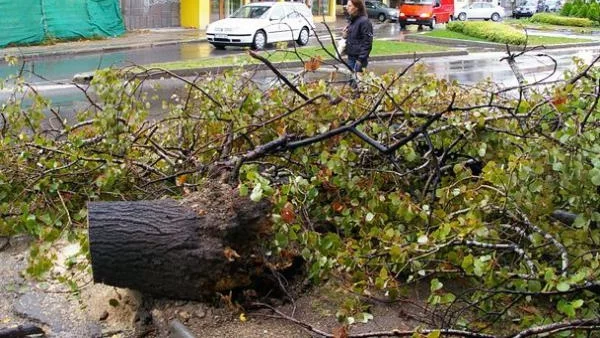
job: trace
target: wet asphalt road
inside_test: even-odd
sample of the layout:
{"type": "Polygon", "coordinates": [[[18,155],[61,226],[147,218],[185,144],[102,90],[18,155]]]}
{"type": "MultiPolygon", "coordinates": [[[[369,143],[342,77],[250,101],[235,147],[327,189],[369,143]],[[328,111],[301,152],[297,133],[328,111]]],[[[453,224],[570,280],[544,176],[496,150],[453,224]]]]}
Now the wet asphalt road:
{"type": "MultiPolygon", "coordinates": [[[[153,63],[192,60],[211,57],[218,58],[228,55],[243,54],[245,50],[241,48],[229,47],[225,50],[218,50],[205,42],[162,46],[150,48],[143,48],[93,54],[85,54],[64,56],[52,56],[37,58],[26,62],[23,75],[28,82],[42,84],[57,81],[69,82],[74,74],[89,72],[97,69],[109,67],[121,67],[136,64],[140,65],[153,63]]],[[[417,33],[416,28],[411,26],[408,31],[401,31],[397,23],[382,23],[374,22],[374,28],[376,39],[403,40],[405,36],[417,33]]],[[[6,78],[11,75],[17,74],[20,70],[20,66],[10,66],[0,59],[0,78],[6,78]]],[[[332,43],[329,35],[322,31],[319,38],[325,43],[332,43]]],[[[533,31],[530,33],[552,35],[557,35],[557,33],[533,31]]],[[[314,35],[309,42],[313,45],[317,45],[314,35]]],[[[561,32],[561,36],[574,34],[561,32]]],[[[593,38],[600,39],[600,35],[593,38]]]]}
{"type": "MultiPolygon", "coordinates": [[[[142,48],[94,54],[68,55],[41,57],[26,62],[24,76],[29,82],[43,83],[49,81],[69,81],[74,74],[88,72],[105,67],[121,67],[136,64],[145,64],[165,62],[195,60],[195,59],[213,57],[217,58],[229,55],[241,54],[245,52],[245,48],[228,47],[224,50],[218,50],[207,42],[189,43],[175,45],[170,45],[147,48],[142,48]]],[[[400,32],[398,24],[394,23],[381,24],[377,23],[374,25],[376,37],[380,39],[396,38],[401,40],[403,35],[415,32],[400,32]]],[[[19,66],[10,66],[0,59],[0,78],[6,78],[19,72],[19,66]]],[[[331,37],[325,32],[320,32],[320,40],[326,43],[331,43],[331,37]]],[[[318,45],[317,39],[313,35],[309,41],[309,45],[318,45]]]]}
{"type": "MultiPolygon", "coordinates": [[[[192,43],[151,48],[137,49],[102,54],[55,57],[36,59],[26,65],[27,80],[35,84],[36,89],[43,95],[51,98],[54,105],[61,107],[62,113],[85,107],[83,102],[84,96],[70,84],[73,74],[111,66],[119,67],[132,64],[143,64],[181,60],[189,60],[207,57],[218,57],[244,52],[239,48],[229,48],[225,50],[216,50],[207,43],[192,43]],[[31,75],[34,72],[43,76],[39,77],[31,75]]],[[[430,72],[434,73],[439,77],[458,81],[464,84],[471,84],[489,78],[496,83],[506,86],[512,86],[518,84],[507,63],[499,60],[507,54],[503,52],[472,49],[469,55],[427,58],[421,60],[430,72]]],[[[560,78],[565,70],[574,68],[572,57],[578,57],[589,63],[600,51],[600,47],[589,47],[544,51],[557,61],[557,70],[552,79],[560,78]]],[[[518,64],[528,81],[535,81],[545,77],[553,70],[553,64],[549,58],[532,56],[519,57],[518,64]]],[[[407,34],[414,34],[415,31],[401,32],[397,24],[389,23],[376,25],[377,38],[402,40],[407,34]]],[[[411,60],[394,60],[370,62],[369,70],[378,73],[389,71],[399,71],[412,62],[411,60]]],[[[182,84],[172,80],[161,80],[161,90],[160,97],[167,98],[182,84]]],[[[0,78],[17,71],[16,67],[0,64],[0,78]]],[[[261,75],[265,82],[273,75],[268,72],[262,72],[261,75]]],[[[0,90],[0,101],[5,100],[9,92],[0,90]]],[[[311,43],[316,43],[314,37],[311,43]]],[[[326,36],[323,40],[328,41],[326,36]]]]}

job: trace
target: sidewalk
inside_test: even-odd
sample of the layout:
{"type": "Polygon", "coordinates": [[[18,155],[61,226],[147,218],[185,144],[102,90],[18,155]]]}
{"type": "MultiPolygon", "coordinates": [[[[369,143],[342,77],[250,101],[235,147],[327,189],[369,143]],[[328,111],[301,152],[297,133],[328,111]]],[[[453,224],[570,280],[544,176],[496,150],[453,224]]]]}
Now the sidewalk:
{"type": "MultiPolygon", "coordinates": [[[[8,55],[22,57],[26,59],[33,59],[37,57],[87,53],[96,53],[126,49],[143,48],[173,44],[199,42],[206,41],[205,30],[181,28],[171,28],[149,29],[130,31],[119,37],[94,40],[86,40],[62,42],[52,45],[26,46],[4,48],[0,50],[0,59],[8,55]]],[[[336,22],[328,23],[327,24],[331,30],[340,29],[346,25],[345,20],[340,17],[336,22]]],[[[322,23],[316,23],[315,31],[319,34],[327,34],[327,27],[322,23]]]]}

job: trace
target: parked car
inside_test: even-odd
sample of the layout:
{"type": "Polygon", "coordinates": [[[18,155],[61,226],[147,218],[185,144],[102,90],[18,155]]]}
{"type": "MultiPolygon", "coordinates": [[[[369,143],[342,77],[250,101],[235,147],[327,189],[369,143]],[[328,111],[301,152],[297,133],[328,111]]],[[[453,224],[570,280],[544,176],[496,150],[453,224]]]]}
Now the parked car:
{"type": "Polygon", "coordinates": [[[304,3],[296,2],[260,2],[246,5],[241,7],[228,18],[216,21],[207,26],[206,35],[208,42],[220,50],[226,46],[250,46],[255,49],[263,49],[269,43],[281,41],[295,41],[300,45],[306,45],[309,40],[310,32],[314,30],[314,23],[311,11],[304,3]]]}
{"type": "Polygon", "coordinates": [[[391,8],[381,2],[377,1],[372,1],[366,0],[365,4],[368,15],[371,18],[377,18],[380,22],[384,22],[387,20],[394,21],[398,21],[399,10],[395,8],[391,8]]]}
{"type": "Polygon", "coordinates": [[[405,29],[407,25],[419,25],[419,29],[424,25],[429,26],[432,30],[437,23],[446,23],[450,21],[454,13],[454,0],[405,0],[400,6],[399,20],[398,18],[401,29],[405,29]]]}
{"type": "Polygon", "coordinates": [[[562,8],[562,4],[560,0],[546,0],[544,1],[540,1],[538,5],[538,12],[542,11],[549,12],[557,12],[562,8]]]}
{"type": "Polygon", "coordinates": [[[502,19],[505,15],[504,8],[500,6],[493,3],[487,2],[475,2],[470,5],[465,6],[458,10],[457,18],[462,21],[469,19],[482,19],[487,20],[498,21],[502,19]]]}
{"type": "Polygon", "coordinates": [[[524,17],[530,17],[534,15],[536,13],[537,9],[537,1],[526,1],[524,2],[523,2],[513,10],[513,16],[516,20],[517,19],[524,17]]]}

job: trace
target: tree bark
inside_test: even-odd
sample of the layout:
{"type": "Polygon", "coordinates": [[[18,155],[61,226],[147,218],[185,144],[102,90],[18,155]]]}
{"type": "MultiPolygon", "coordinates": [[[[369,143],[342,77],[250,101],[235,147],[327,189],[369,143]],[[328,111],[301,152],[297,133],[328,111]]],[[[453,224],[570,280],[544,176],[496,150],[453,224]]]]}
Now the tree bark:
{"type": "Polygon", "coordinates": [[[29,324],[25,325],[20,325],[16,327],[10,328],[0,329],[0,338],[24,338],[28,336],[36,334],[37,335],[44,334],[43,330],[37,326],[29,324]]]}
{"type": "Polygon", "coordinates": [[[239,197],[239,193],[225,184],[209,183],[203,190],[180,201],[170,199],[150,201],[124,202],[91,202],[88,207],[89,241],[94,281],[114,286],[130,288],[162,297],[200,300],[226,290],[249,285],[254,277],[261,274],[264,267],[259,242],[260,237],[266,233],[270,227],[267,215],[270,209],[268,202],[255,203],[246,198],[239,197]]]}

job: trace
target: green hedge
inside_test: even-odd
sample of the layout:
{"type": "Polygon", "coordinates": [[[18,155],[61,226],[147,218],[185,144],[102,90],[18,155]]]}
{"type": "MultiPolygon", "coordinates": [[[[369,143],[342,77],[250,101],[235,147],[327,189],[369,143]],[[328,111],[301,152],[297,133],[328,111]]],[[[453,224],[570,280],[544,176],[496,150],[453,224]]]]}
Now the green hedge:
{"type": "Polygon", "coordinates": [[[583,18],[586,18],[596,22],[600,22],[600,5],[595,1],[589,2],[589,3],[582,0],[567,1],[562,8],[560,14],[564,16],[583,18]]]}
{"type": "Polygon", "coordinates": [[[471,36],[484,39],[492,42],[512,44],[515,45],[521,45],[526,43],[526,36],[524,32],[510,26],[500,23],[484,21],[452,21],[447,24],[447,28],[448,30],[462,33],[471,36]]]}
{"type": "Polygon", "coordinates": [[[588,27],[593,26],[593,21],[587,18],[567,17],[558,15],[550,13],[536,13],[530,18],[531,22],[543,23],[555,25],[565,26],[588,27]]]}

